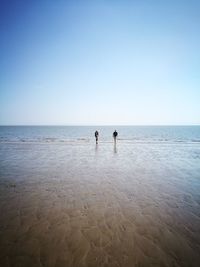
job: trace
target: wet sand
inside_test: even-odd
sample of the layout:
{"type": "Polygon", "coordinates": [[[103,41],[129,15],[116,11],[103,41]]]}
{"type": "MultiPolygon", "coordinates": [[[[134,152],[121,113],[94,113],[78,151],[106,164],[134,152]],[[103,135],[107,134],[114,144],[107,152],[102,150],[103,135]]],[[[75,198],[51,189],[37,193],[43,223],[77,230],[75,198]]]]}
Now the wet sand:
{"type": "Polygon", "coordinates": [[[93,144],[81,143],[73,145],[57,144],[1,144],[0,165],[0,266],[4,267],[11,266],[83,267],[106,266],[110,267],[159,266],[200,266],[200,145],[164,144],[136,144],[118,143],[116,148],[113,144],[101,143],[97,146],[93,144]]]}

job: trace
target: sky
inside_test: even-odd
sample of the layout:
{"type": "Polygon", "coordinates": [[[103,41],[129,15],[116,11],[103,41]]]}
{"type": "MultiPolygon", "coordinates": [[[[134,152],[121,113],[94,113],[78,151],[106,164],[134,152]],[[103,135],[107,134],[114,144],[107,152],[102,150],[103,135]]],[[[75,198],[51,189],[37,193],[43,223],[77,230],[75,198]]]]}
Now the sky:
{"type": "Polygon", "coordinates": [[[95,0],[91,1],[43,0],[18,0],[14,1],[0,0],[0,125],[175,125],[200,124],[200,1],[170,0],[166,1],[152,0],[95,0]]]}

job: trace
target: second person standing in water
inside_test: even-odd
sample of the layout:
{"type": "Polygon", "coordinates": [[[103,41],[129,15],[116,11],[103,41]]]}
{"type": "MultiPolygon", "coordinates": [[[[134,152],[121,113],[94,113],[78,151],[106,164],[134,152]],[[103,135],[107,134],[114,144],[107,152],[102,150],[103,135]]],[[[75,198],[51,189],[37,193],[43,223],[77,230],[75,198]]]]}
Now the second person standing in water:
{"type": "Polygon", "coordinates": [[[98,140],[99,134],[97,130],[96,129],[95,134],[96,144],[98,144],[98,140]]]}
{"type": "Polygon", "coordinates": [[[113,133],[114,143],[116,143],[117,135],[118,137],[118,132],[115,130],[113,133]]]}

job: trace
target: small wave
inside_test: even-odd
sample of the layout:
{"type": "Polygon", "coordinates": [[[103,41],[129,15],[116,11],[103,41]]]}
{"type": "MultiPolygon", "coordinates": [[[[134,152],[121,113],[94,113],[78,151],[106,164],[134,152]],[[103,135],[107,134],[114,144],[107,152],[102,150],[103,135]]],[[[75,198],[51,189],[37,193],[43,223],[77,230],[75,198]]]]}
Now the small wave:
{"type": "Polygon", "coordinates": [[[89,142],[91,140],[88,138],[77,138],[77,141],[84,141],[89,142]]]}
{"type": "Polygon", "coordinates": [[[45,138],[41,139],[44,140],[46,142],[53,142],[57,141],[57,138],[45,138]]]}
{"type": "Polygon", "coordinates": [[[200,143],[200,139],[193,139],[190,141],[200,143]]]}
{"type": "MultiPolygon", "coordinates": [[[[48,138],[41,138],[31,139],[27,138],[15,139],[7,139],[9,138],[0,139],[0,143],[49,143],[47,144],[60,143],[64,144],[71,143],[75,144],[84,143],[93,143],[96,141],[92,138],[65,138],[67,139],[61,138],[63,139],[57,138],[52,138],[46,137],[48,138]]],[[[150,139],[122,138],[118,138],[118,143],[122,143],[127,144],[125,143],[132,144],[200,144],[200,140],[198,139],[187,140],[161,139],[150,139]]],[[[113,139],[101,139],[100,138],[99,143],[113,143],[113,139]]]]}

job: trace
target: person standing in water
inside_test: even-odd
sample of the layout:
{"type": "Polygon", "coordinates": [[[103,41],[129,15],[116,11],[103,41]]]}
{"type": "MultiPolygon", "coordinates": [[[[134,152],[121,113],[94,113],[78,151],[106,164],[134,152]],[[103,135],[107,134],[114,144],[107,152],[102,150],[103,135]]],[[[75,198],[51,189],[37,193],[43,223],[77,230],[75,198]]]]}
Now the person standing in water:
{"type": "Polygon", "coordinates": [[[115,130],[113,133],[114,142],[116,145],[116,139],[118,135],[118,132],[115,130]]]}
{"type": "Polygon", "coordinates": [[[98,144],[98,139],[99,135],[98,131],[95,131],[95,134],[96,144],[98,144]]]}

